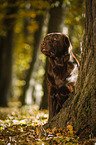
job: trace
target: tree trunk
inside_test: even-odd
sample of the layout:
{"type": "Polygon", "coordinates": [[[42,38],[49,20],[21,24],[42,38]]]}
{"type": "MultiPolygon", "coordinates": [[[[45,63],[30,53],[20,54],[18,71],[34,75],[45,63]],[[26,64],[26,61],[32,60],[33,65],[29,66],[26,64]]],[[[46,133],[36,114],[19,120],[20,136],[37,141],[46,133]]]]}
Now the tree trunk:
{"type": "Polygon", "coordinates": [[[10,89],[11,85],[12,69],[12,54],[13,50],[12,43],[13,34],[13,30],[11,30],[7,32],[7,36],[6,37],[2,37],[1,39],[0,54],[0,101],[1,99],[0,104],[0,106],[7,106],[8,99],[10,95],[9,93],[11,92],[10,89]]]}
{"type": "Polygon", "coordinates": [[[48,65],[49,61],[48,63],[48,58],[46,58],[45,71],[45,73],[43,83],[43,90],[44,94],[41,101],[40,105],[40,109],[48,109],[48,95],[47,82],[47,73],[48,65]]]}
{"type": "Polygon", "coordinates": [[[63,28],[64,21],[64,17],[65,13],[63,12],[65,12],[65,8],[64,8],[60,6],[61,7],[55,7],[51,9],[50,10],[50,18],[48,28],[48,33],[61,32],[62,32],[63,28]]]}
{"type": "Polygon", "coordinates": [[[94,0],[86,0],[86,15],[85,32],[83,46],[83,50],[80,68],[77,82],[76,87],[75,94],[69,98],[68,99],[64,104],[63,108],[61,110],[49,123],[44,126],[53,128],[55,127],[60,128],[58,127],[62,128],[69,124],[71,124],[74,128],[74,129],[80,137],[83,137],[88,138],[90,134],[94,134],[92,135],[96,136],[96,127],[95,129],[96,117],[95,107],[96,105],[95,103],[96,99],[96,92],[95,94],[96,88],[96,45],[96,1],[94,0]]]}
{"type": "MultiPolygon", "coordinates": [[[[13,45],[13,32],[15,23],[15,19],[17,18],[13,17],[15,18],[8,18],[11,14],[15,14],[17,11],[17,7],[7,7],[6,10],[6,14],[4,20],[4,25],[3,23],[6,32],[6,36],[0,36],[0,106],[7,106],[9,96],[11,95],[11,86],[12,70],[12,61],[13,45]]],[[[9,4],[15,3],[14,2],[14,0],[9,0],[8,3],[9,4]]]]}

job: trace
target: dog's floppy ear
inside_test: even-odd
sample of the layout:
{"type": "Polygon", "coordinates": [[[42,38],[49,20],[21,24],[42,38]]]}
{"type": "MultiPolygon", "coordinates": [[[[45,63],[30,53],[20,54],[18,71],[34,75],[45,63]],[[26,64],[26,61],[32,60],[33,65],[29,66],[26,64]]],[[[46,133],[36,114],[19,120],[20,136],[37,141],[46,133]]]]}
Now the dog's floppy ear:
{"type": "Polygon", "coordinates": [[[63,47],[65,54],[68,54],[68,49],[70,45],[70,41],[68,36],[64,35],[63,36],[63,47]]]}

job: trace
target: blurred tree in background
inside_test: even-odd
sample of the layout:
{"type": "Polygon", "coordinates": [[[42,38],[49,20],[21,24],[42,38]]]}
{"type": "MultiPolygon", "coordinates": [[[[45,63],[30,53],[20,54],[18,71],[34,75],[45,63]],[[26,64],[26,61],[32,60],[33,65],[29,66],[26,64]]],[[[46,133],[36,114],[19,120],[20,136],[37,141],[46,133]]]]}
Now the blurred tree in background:
{"type": "Polygon", "coordinates": [[[17,11],[18,5],[17,7],[17,2],[16,0],[14,4],[14,0],[7,0],[9,1],[4,1],[0,2],[0,12],[1,10],[0,15],[0,106],[7,106],[7,103],[8,99],[11,95],[11,88],[12,72],[12,57],[14,44],[13,43],[14,39],[13,41],[14,28],[17,15],[17,11]]]}
{"type": "Polygon", "coordinates": [[[76,1],[70,0],[60,0],[62,1],[56,0],[20,0],[22,1],[16,0],[2,0],[0,3],[0,106],[5,106],[8,104],[8,100],[11,97],[21,101],[22,104],[31,103],[36,103],[42,107],[40,108],[47,108],[47,99],[46,76],[46,72],[48,63],[44,55],[40,51],[40,43],[46,34],[52,32],[61,32],[66,34],[70,37],[73,47],[73,53],[78,54],[77,57],[80,58],[82,42],[83,28],[85,13],[85,5],[83,0],[76,1]],[[41,105],[39,104],[41,100],[41,105]]]}

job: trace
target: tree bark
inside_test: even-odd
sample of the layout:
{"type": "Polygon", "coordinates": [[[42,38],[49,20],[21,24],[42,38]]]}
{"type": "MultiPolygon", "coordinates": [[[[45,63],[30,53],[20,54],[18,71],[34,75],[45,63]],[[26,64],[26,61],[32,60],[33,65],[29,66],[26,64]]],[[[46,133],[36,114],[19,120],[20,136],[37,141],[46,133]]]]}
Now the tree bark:
{"type": "Polygon", "coordinates": [[[83,137],[88,138],[90,134],[94,134],[92,135],[96,136],[96,130],[95,126],[96,120],[96,107],[95,109],[96,103],[96,79],[96,1],[94,0],[86,0],[86,13],[85,32],[83,44],[83,51],[82,55],[80,68],[77,82],[76,87],[75,94],[71,96],[68,99],[64,104],[62,109],[61,110],[49,123],[45,125],[46,129],[48,127],[53,128],[55,127],[60,128],[58,127],[62,128],[69,124],[71,124],[74,128],[74,129],[80,137],[83,137]]]}

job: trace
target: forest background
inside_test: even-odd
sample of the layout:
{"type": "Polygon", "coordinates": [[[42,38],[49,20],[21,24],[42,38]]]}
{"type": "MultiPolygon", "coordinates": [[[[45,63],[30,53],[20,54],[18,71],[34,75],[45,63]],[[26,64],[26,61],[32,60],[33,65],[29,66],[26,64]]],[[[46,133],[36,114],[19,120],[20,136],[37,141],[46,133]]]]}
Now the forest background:
{"type": "Polygon", "coordinates": [[[62,1],[54,0],[32,0],[28,1],[22,0],[21,1],[17,0],[6,0],[8,1],[2,0],[0,3],[0,106],[7,106],[10,99],[15,101],[19,100],[21,105],[28,104],[36,104],[43,108],[48,109],[48,103],[47,99],[48,95],[46,85],[46,72],[48,64],[48,61],[44,55],[40,51],[40,44],[42,40],[47,33],[60,32],[68,35],[72,44],[73,50],[72,50],[75,55],[80,63],[80,59],[82,51],[82,41],[84,32],[85,8],[85,2],[82,0],[75,1],[73,0],[60,0],[62,1]]]}

